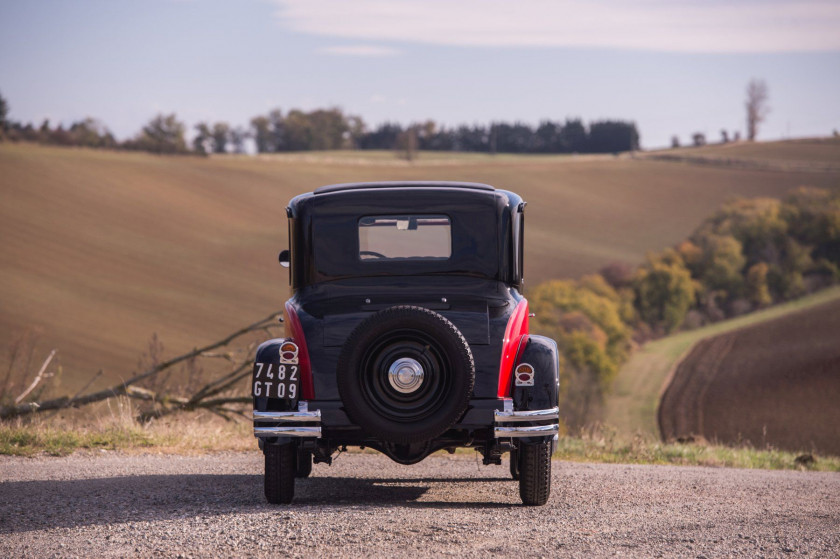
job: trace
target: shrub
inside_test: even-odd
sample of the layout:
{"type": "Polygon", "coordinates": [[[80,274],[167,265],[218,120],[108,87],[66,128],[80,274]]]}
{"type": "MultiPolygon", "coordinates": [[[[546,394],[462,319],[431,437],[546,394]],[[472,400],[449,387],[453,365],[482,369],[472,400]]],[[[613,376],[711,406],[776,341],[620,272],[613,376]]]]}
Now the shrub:
{"type": "Polygon", "coordinates": [[[638,269],[634,282],[635,304],[641,318],[656,330],[673,331],[681,325],[688,311],[695,302],[695,286],[688,269],[675,251],[667,251],[660,255],[649,255],[647,263],[638,269]]]}

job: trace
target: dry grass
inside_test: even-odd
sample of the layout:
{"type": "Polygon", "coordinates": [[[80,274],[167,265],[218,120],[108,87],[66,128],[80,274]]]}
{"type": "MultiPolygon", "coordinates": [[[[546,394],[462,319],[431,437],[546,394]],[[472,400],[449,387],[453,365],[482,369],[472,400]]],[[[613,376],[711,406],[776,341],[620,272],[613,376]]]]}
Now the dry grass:
{"type": "MultiPolygon", "coordinates": [[[[226,422],[218,418],[200,413],[184,414],[141,426],[132,420],[135,411],[128,400],[117,400],[99,410],[94,421],[87,415],[0,424],[0,455],[31,456],[64,456],[76,452],[101,453],[115,450],[123,454],[159,454],[192,455],[228,451],[257,451],[250,421],[226,422]]],[[[648,436],[638,434],[629,441],[616,436],[615,430],[601,427],[573,436],[564,436],[559,441],[553,458],[581,462],[656,464],[774,469],[805,469],[821,471],[840,471],[840,458],[811,454],[812,461],[797,461],[800,453],[784,452],[773,448],[729,447],[708,444],[702,441],[686,444],[663,444],[648,436]]],[[[361,450],[350,448],[351,452],[374,452],[369,449],[361,450]]],[[[474,454],[473,450],[464,448],[463,453],[474,454]]]]}
{"type": "Polygon", "coordinates": [[[62,456],[78,451],[120,451],[126,453],[186,454],[199,454],[208,452],[253,450],[258,447],[252,432],[252,423],[244,419],[226,421],[207,412],[181,413],[140,425],[135,420],[137,412],[130,400],[121,398],[104,403],[95,410],[82,412],[68,411],[57,417],[39,417],[0,423],[0,454],[27,456],[40,455],[62,456]]]}
{"type": "Polygon", "coordinates": [[[619,436],[612,429],[601,427],[575,437],[564,436],[559,440],[554,457],[570,461],[633,464],[667,464],[678,465],[769,469],[795,469],[840,472],[840,457],[819,455],[809,452],[796,452],[782,451],[771,446],[760,448],[749,446],[727,446],[710,444],[702,440],[686,443],[663,443],[648,435],[638,434],[629,440],[619,436]]]}
{"type": "MultiPolygon", "coordinates": [[[[8,358],[7,346],[15,335],[28,329],[39,329],[41,354],[57,347],[65,391],[75,391],[101,368],[105,371],[93,388],[130,376],[149,337],[156,332],[165,345],[165,355],[176,355],[280,307],[287,294],[287,274],[276,262],[276,253],[287,244],[284,207],[292,196],[332,182],[415,179],[481,181],[520,192],[528,202],[526,274],[529,286],[550,278],[580,276],[612,261],[639,262],[646,253],[678,242],[725,200],[734,196],[778,196],[801,183],[822,186],[840,183],[840,174],[778,173],[714,168],[613,157],[440,155],[409,164],[383,165],[356,161],[361,154],[297,157],[171,157],[66,148],[0,144],[0,221],[1,303],[0,324],[0,371],[8,358]]],[[[387,153],[362,156],[387,160],[387,153]]]]}
{"type": "Polygon", "coordinates": [[[840,159],[840,138],[813,138],[778,142],[744,142],[703,146],[699,148],[683,148],[676,150],[663,150],[655,153],[677,153],[683,155],[694,155],[708,157],[734,158],[755,161],[771,161],[779,164],[792,163],[837,164],[840,159]]]}

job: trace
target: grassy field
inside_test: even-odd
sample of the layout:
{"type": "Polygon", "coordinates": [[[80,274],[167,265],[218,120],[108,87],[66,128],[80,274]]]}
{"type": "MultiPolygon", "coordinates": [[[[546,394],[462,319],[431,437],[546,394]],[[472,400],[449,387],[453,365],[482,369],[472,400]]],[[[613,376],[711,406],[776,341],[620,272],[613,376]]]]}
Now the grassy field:
{"type": "Polygon", "coordinates": [[[840,149],[840,138],[809,138],[781,142],[759,143],[743,142],[680,148],[654,151],[641,155],[648,158],[721,167],[738,168],[749,168],[782,171],[806,171],[835,173],[840,171],[840,159],[837,154],[840,149]]]}
{"type": "MultiPolygon", "coordinates": [[[[294,195],[328,183],[370,180],[476,180],[519,192],[527,200],[526,275],[529,286],[550,278],[581,276],[615,260],[637,264],[647,252],[679,242],[723,202],[735,196],[779,196],[799,185],[827,186],[840,184],[840,173],[778,172],[720,168],[611,156],[493,156],[474,154],[422,154],[415,163],[402,162],[389,152],[337,152],[256,157],[177,157],[0,143],[0,222],[2,274],[0,278],[0,345],[0,372],[7,371],[10,347],[25,337],[17,366],[26,355],[34,369],[54,347],[58,352],[63,392],[76,390],[101,368],[104,372],[93,387],[130,375],[153,332],[160,335],[167,357],[211,340],[280,308],[287,295],[287,275],[276,263],[276,253],[286,245],[285,203],[294,195]]],[[[840,146],[824,157],[838,158],[840,146]]]]}
{"type": "Polygon", "coordinates": [[[816,309],[825,304],[840,300],[840,287],[834,287],[798,300],[694,330],[683,332],[648,343],[634,353],[618,374],[606,402],[604,422],[617,430],[620,438],[627,439],[638,433],[648,437],[658,437],[656,410],[663,387],[680,360],[698,341],[752,325],[762,323],[803,310],[816,309]]]}
{"type": "Polygon", "coordinates": [[[815,138],[794,140],[782,142],[754,143],[745,142],[710,145],[697,148],[682,148],[674,151],[683,154],[693,154],[714,157],[739,158],[752,160],[780,162],[799,162],[823,164],[828,163],[840,164],[838,157],[838,149],[840,149],[840,138],[815,138]]]}
{"type": "MultiPolygon", "coordinates": [[[[62,456],[77,452],[101,454],[114,451],[126,454],[166,454],[189,455],[226,451],[257,452],[257,444],[251,433],[252,423],[242,420],[227,422],[201,412],[171,417],[142,426],[133,421],[130,402],[114,400],[109,412],[101,413],[96,421],[91,422],[88,416],[81,425],[65,419],[0,424],[0,455],[23,456],[62,456]]],[[[575,436],[564,436],[559,439],[554,458],[579,462],[627,463],[774,469],[805,469],[819,471],[840,471],[840,458],[813,454],[808,461],[797,460],[798,454],[774,449],[745,447],[735,448],[711,445],[700,442],[689,444],[664,444],[651,438],[637,437],[628,441],[619,440],[613,432],[602,429],[575,436]]],[[[474,449],[458,449],[459,453],[474,454],[474,449]]],[[[375,451],[350,448],[351,453],[375,451]]]]}

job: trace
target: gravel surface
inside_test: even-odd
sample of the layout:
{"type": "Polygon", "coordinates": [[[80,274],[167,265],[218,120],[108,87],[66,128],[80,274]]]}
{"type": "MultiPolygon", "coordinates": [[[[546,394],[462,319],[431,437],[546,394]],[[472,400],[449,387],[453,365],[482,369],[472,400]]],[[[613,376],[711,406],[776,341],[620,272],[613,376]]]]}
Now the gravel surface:
{"type": "Polygon", "coordinates": [[[507,478],[508,466],[485,466],[469,455],[435,456],[413,466],[401,466],[378,454],[342,454],[331,467],[316,464],[311,478],[298,481],[295,505],[268,506],[262,496],[262,455],[255,452],[197,456],[134,456],[109,453],[38,459],[0,457],[0,557],[131,556],[287,556],[291,557],[422,556],[485,556],[489,554],[541,556],[837,557],[840,552],[840,473],[744,470],[716,468],[553,463],[552,497],[545,507],[523,507],[519,502],[517,484],[507,478]]]}

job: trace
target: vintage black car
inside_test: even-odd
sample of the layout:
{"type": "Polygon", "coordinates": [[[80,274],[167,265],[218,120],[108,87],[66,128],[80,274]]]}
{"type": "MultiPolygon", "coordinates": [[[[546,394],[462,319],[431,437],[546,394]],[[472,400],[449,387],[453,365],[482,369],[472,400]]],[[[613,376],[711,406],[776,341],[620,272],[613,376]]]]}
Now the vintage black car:
{"type": "Polygon", "coordinates": [[[558,355],[555,341],[529,333],[528,302],[521,294],[523,271],[524,202],[517,194],[482,184],[450,182],[391,182],[330,185],[293,198],[287,208],[290,249],[280,252],[280,263],[289,267],[293,296],[285,303],[285,337],[264,342],[257,351],[253,376],[254,432],[265,455],[265,496],[270,503],[291,503],[296,479],[309,476],[313,462],[330,464],[333,453],[347,446],[370,447],[403,464],[415,464],[437,450],[471,446],[482,454],[484,464],[501,464],[502,453],[509,452],[511,477],[518,479],[521,498],[526,505],[544,505],[550,493],[551,455],[558,431],[558,355]]]}

